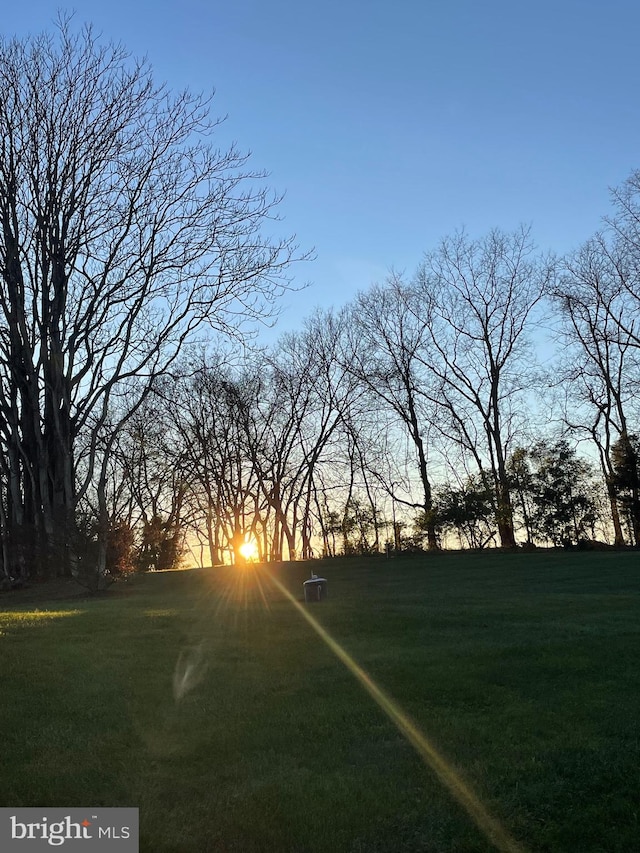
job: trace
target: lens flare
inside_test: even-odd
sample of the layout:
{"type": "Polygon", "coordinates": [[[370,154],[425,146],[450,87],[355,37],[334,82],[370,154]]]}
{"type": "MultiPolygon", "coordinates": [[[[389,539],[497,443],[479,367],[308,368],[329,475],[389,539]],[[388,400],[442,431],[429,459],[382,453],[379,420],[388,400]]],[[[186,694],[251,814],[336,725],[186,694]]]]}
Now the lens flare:
{"type": "Polygon", "coordinates": [[[347,668],[413,747],[427,766],[431,768],[441,782],[455,799],[465,810],[482,832],[501,853],[526,853],[525,849],[513,838],[495,817],[490,814],[474,792],[391,697],[382,690],[345,650],[273,574],[269,573],[269,577],[278,589],[289,601],[336,656],[347,668]]]}
{"type": "Polygon", "coordinates": [[[174,670],[173,681],[174,698],[179,702],[190,691],[202,681],[207,671],[207,661],[204,640],[195,646],[182,650],[179,656],[174,670]]]}

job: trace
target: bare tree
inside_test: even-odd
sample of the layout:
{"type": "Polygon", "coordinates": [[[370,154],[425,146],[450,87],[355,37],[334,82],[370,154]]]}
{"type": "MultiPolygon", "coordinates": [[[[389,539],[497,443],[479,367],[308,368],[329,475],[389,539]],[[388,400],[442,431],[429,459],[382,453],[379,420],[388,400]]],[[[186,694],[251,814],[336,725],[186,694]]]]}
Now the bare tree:
{"type": "MultiPolygon", "coordinates": [[[[255,538],[262,558],[272,560],[312,556],[316,524],[321,521],[318,503],[320,468],[334,457],[332,443],[342,422],[355,384],[333,356],[339,334],[336,318],[318,311],[299,333],[284,335],[270,352],[248,353],[235,365],[209,359],[183,361],[177,378],[155,383],[154,396],[163,406],[157,421],[171,425],[154,443],[178,474],[177,483],[186,482],[186,503],[193,508],[194,530],[204,530],[213,565],[229,554],[239,559],[238,550],[248,536],[255,538]]],[[[138,458],[130,488],[139,492],[137,481],[148,465],[138,458]]],[[[155,498],[144,483],[150,506],[155,498]]],[[[174,478],[167,473],[163,483],[170,484],[174,478]]]]}
{"type": "Polygon", "coordinates": [[[423,411],[424,400],[428,398],[425,387],[429,374],[422,369],[428,358],[425,352],[430,346],[430,334],[423,317],[418,317],[408,302],[410,295],[400,277],[392,276],[385,286],[374,285],[368,292],[360,294],[349,310],[350,338],[342,357],[345,365],[376,400],[390,409],[397,417],[409,436],[415,452],[422,493],[422,501],[411,505],[423,514],[429,549],[438,549],[426,436],[431,420],[423,411]]]}
{"type": "MultiPolygon", "coordinates": [[[[616,545],[625,544],[620,519],[613,452],[619,442],[625,442],[629,434],[629,413],[634,401],[638,372],[638,348],[634,340],[635,322],[620,277],[625,261],[614,256],[614,250],[603,234],[598,234],[565,261],[563,274],[552,290],[552,297],[560,310],[561,339],[565,346],[563,368],[556,374],[566,391],[565,421],[573,433],[586,433],[597,449],[608,498],[616,545]]],[[[633,514],[634,541],[638,543],[640,535],[640,509],[637,505],[633,514]]]]}
{"type": "Polygon", "coordinates": [[[273,242],[260,236],[261,225],[273,215],[278,199],[261,185],[262,174],[247,170],[247,157],[234,148],[222,152],[211,143],[218,122],[210,116],[210,98],[183,92],[174,94],[155,84],[147,64],[133,61],[120,45],[102,44],[88,27],[75,33],[69,20],[60,21],[55,34],[0,42],[0,347],[1,382],[0,429],[4,442],[5,505],[3,522],[11,534],[22,528],[32,529],[42,557],[50,552],[60,531],[68,558],[76,504],[97,479],[102,514],[106,511],[103,491],[111,443],[136,406],[119,407],[124,391],[142,401],[157,378],[175,361],[185,341],[204,325],[228,332],[242,319],[261,316],[287,282],[283,272],[296,252],[291,240],[273,242]],[[77,441],[85,434],[84,477],[78,480],[77,441]]]}
{"type": "Polygon", "coordinates": [[[455,440],[474,459],[483,482],[491,488],[495,502],[495,515],[501,546],[515,546],[513,515],[507,467],[508,449],[522,415],[524,393],[531,381],[528,368],[527,331],[534,310],[551,275],[551,265],[535,256],[528,230],[522,229],[510,235],[494,230],[482,240],[471,240],[463,233],[444,239],[437,250],[427,255],[416,277],[411,305],[430,336],[426,357],[418,351],[425,367],[437,380],[437,388],[431,393],[441,412],[440,429],[455,440]]]}
{"type": "Polygon", "coordinates": [[[285,384],[299,404],[305,400],[304,413],[299,419],[298,466],[289,486],[288,510],[291,514],[294,528],[300,532],[302,557],[307,557],[313,554],[312,536],[318,533],[325,553],[335,553],[335,532],[342,532],[345,513],[351,500],[364,502],[371,516],[373,533],[372,550],[380,550],[380,533],[385,526],[380,504],[386,501],[388,487],[383,485],[378,463],[384,454],[372,442],[371,425],[372,397],[353,369],[353,363],[346,355],[352,343],[352,317],[349,311],[316,310],[306,321],[300,333],[283,337],[271,358],[277,371],[291,377],[285,384]],[[292,377],[303,377],[301,384],[292,377]]]}
{"type": "Polygon", "coordinates": [[[249,532],[255,533],[266,521],[263,503],[259,498],[260,488],[258,473],[247,452],[244,425],[247,409],[252,403],[254,397],[246,390],[252,388],[255,378],[254,369],[234,370],[219,357],[215,360],[204,359],[195,370],[193,365],[174,381],[166,382],[162,390],[162,397],[175,439],[174,464],[183,466],[183,475],[189,482],[188,494],[195,509],[194,530],[205,530],[211,565],[223,562],[226,553],[235,559],[242,559],[239,550],[249,532]]]}

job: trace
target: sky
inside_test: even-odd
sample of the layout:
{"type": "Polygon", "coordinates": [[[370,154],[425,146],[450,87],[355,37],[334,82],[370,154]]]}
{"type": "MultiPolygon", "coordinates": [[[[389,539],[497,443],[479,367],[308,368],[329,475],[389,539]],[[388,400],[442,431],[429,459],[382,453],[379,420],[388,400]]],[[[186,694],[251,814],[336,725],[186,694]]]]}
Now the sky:
{"type": "MultiPolygon", "coordinates": [[[[75,22],[90,22],[105,38],[121,42],[136,56],[147,56],[157,78],[173,89],[216,90],[213,112],[228,118],[218,133],[222,147],[235,140],[242,150],[251,150],[251,166],[269,171],[269,185],[286,195],[280,207],[282,236],[295,233],[302,250],[315,249],[315,259],[292,269],[293,285],[306,288],[284,295],[277,331],[297,329],[315,306],[338,307],[374,282],[383,281],[391,269],[411,274],[422,258],[444,236],[461,228],[479,238],[495,227],[510,230],[529,223],[539,248],[563,253],[576,247],[595,231],[610,208],[610,191],[640,164],[640,55],[637,49],[640,7],[636,0],[402,0],[225,0],[108,0],[74,0],[75,22]]],[[[4,5],[0,29],[6,37],[50,30],[61,0],[32,0],[4,5]]]]}

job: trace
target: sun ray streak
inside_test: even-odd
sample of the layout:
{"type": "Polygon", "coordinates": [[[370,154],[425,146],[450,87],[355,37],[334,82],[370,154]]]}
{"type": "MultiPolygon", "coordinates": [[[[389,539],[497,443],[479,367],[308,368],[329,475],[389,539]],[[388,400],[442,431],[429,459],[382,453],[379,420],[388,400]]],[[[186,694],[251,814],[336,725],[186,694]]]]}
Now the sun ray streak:
{"type": "Polygon", "coordinates": [[[260,594],[264,607],[266,611],[270,612],[271,608],[270,602],[265,592],[264,586],[260,574],[256,574],[256,579],[258,590],[260,594]]]}
{"type": "Polygon", "coordinates": [[[474,792],[391,697],[375,683],[367,673],[326,630],[274,575],[269,572],[269,576],[276,587],[290,602],[336,656],[347,668],[413,747],[427,766],[434,772],[440,781],[473,820],[479,828],[501,853],[526,853],[526,849],[514,839],[494,816],[490,814],[474,792]]]}

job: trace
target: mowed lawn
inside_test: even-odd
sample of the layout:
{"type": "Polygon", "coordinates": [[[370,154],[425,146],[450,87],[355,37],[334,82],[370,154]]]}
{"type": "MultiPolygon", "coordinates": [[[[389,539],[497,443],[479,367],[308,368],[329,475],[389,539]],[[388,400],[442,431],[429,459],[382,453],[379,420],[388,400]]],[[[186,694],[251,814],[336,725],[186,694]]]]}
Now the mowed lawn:
{"type": "MultiPolygon", "coordinates": [[[[139,806],[142,853],[201,853],[227,851],[278,853],[401,853],[405,851],[488,851],[498,849],[423,758],[271,578],[270,573],[299,601],[311,564],[198,570],[141,576],[97,598],[70,597],[46,600],[39,589],[18,591],[0,596],[0,806],[139,806]]],[[[459,779],[522,850],[580,853],[640,850],[640,553],[558,553],[527,554],[453,554],[392,559],[345,559],[312,564],[315,571],[329,578],[329,599],[306,607],[336,643],[414,724],[420,736],[445,762],[451,786],[459,779]]]]}

